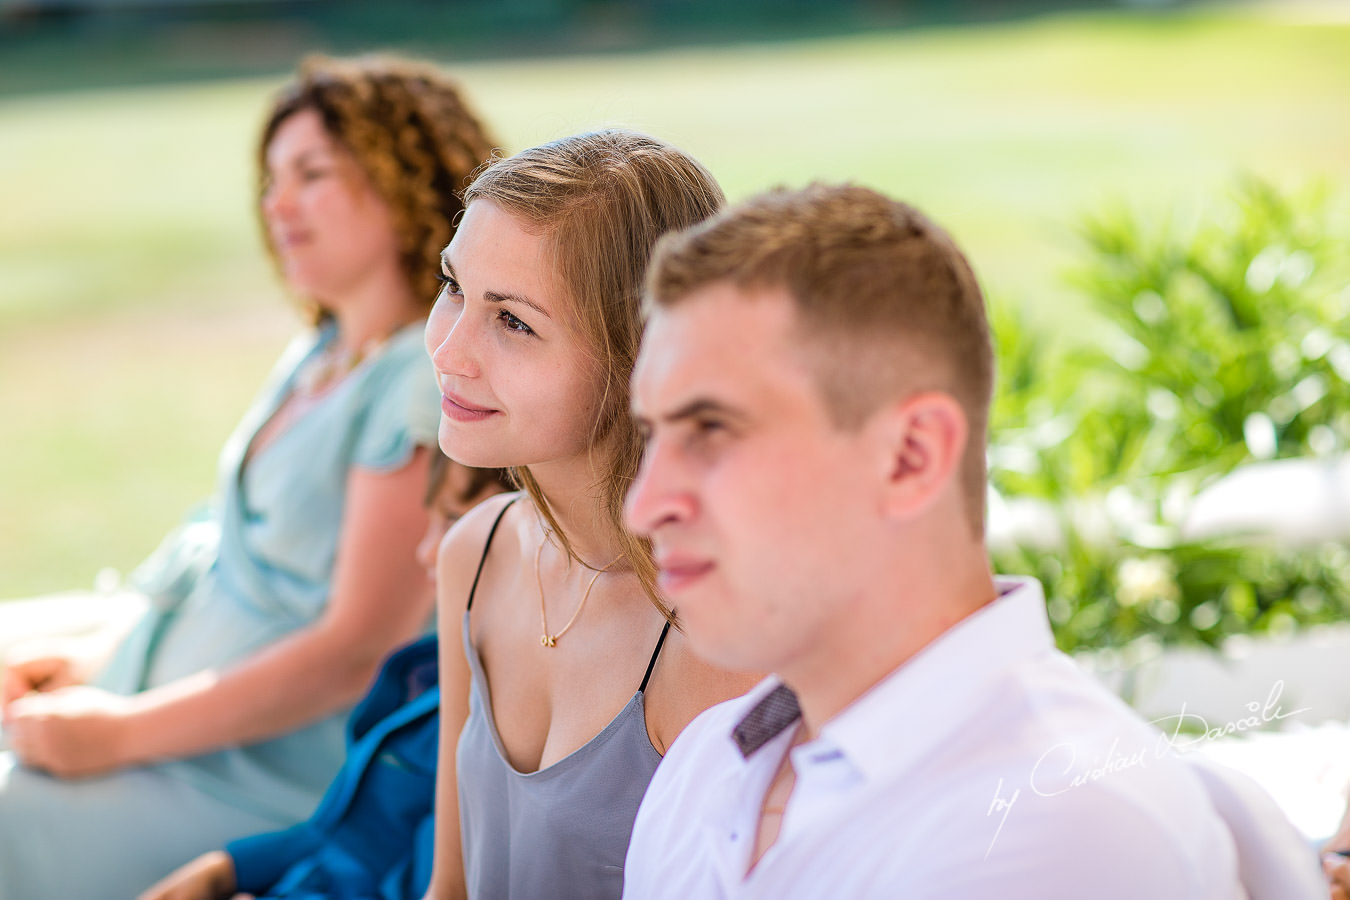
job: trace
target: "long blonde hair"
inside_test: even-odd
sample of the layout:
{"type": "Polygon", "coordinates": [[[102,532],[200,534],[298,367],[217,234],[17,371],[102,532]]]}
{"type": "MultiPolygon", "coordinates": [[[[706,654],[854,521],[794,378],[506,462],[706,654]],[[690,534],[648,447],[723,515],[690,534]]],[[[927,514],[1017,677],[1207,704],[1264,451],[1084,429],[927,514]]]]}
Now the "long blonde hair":
{"type": "MultiPolygon", "coordinates": [[[[643,445],[629,411],[629,383],[642,335],[641,299],[647,266],[655,243],[663,234],[695,225],[720,209],[726,198],[713,176],[688,154],[653,137],[617,128],[566,137],[489,163],[465,192],[465,204],[487,199],[543,235],[558,277],[554,281],[570,295],[578,328],[588,342],[601,386],[601,407],[592,428],[590,447],[607,454],[599,487],[611,529],[651,601],[669,619],[673,615],[658,594],[650,543],[628,531],[623,522],[623,498],[638,469],[643,445]]],[[[569,557],[580,560],[527,466],[513,473],[539,509],[569,557]]]]}

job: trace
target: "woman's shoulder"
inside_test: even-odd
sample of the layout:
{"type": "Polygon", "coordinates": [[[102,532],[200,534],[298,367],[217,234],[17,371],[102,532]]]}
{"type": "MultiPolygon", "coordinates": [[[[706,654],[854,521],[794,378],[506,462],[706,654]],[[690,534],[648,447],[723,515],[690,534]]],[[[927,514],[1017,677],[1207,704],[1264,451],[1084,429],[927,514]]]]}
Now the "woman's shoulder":
{"type": "Polygon", "coordinates": [[[482,549],[493,532],[505,529],[508,520],[515,520],[515,515],[511,512],[526,504],[519,503],[526,495],[519,490],[495,495],[479,503],[463,515],[447,533],[443,547],[453,543],[466,543],[477,546],[482,549]]]}
{"type": "Polygon", "coordinates": [[[437,580],[445,596],[468,596],[462,589],[475,580],[491,546],[495,554],[519,552],[519,541],[510,527],[522,504],[517,502],[524,496],[520,491],[497,495],[482,502],[463,515],[447,533],[443,539],[438,553],[437,580]]]}
{"type": "Polygon", "coordinates": [[[707,662],[694,653],[687,638],[679,628],[672,627],[653,676],[648,705],[649,731],[658,750],[663,753],[692,720],[708,709],[745,694],[763,680],[763,673],[732,672],[707,662]]]}
{"type": "Polygon", "coordinates": [[[360,433],[355,459],[363,467],[389,470],[405,463],[416,446],[434,444],[440,414],[440,392],[428,357],[421,344],[420,331],[409,326],[398,332],[377,353],[360,364],[350,376],[355,383],[336,400],[335,405],[360,433]]]}
{"type": "Polygon", "coordinates": [[[358,371],[366,381],[377,383],[410,379],[425,380],[429,391],[434,385],[434,377],[429,357],[424,346],[421,327],[415,324],[405,326],[397,331],[376,348],[367,350],[358,371]]]}

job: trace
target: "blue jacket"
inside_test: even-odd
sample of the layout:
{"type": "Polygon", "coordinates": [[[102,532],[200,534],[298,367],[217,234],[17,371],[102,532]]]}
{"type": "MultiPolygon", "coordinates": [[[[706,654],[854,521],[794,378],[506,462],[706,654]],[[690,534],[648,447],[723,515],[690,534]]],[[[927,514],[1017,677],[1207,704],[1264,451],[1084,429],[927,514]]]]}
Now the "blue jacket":
{"type": "Polygon", "coordinates": [[[357,705],[348,723],[347,758],[311,818],[290,829],[243,838],[225,847],[235,863],[237,890],[264,898],[347,900],[414,900],[423,896],[430,879],[434,842],[434,791],[439,723],[436,638],[430,635],[399,650],[386,661],[367,696],[357,705]]]}

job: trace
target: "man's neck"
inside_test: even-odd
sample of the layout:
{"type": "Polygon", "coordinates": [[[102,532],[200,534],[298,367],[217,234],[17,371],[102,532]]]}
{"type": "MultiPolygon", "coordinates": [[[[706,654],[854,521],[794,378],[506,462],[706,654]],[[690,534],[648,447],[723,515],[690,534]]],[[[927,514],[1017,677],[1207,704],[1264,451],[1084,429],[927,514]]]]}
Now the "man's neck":
{"type": "Polygon", "coordinates": [[[912,568],[909,576],[897,575],[893,580],[877,582],[883,587],[836,620],[835,625],[815,643],[809,653],[778,669],[777,675],[796,692],[803,716],[803,728],[807,739],[814,739],[825,724],[964,619],[992,602],[997,594],[981,547],[967,560],[948,559],[950,566],[925,565],[929,578],[916,576],[918,567],[912,568]],[[905,585],[897,597],[896,585],[905,585]]]}

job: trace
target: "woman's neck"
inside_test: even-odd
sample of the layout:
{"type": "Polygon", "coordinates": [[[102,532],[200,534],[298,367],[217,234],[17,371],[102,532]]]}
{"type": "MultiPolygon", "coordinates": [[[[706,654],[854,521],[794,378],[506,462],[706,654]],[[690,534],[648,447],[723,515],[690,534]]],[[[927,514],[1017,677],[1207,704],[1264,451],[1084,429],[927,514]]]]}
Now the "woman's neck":
{"type": "MultiPolygon", "coordinates": [[[[528,467],[545,498],[554,517],[576,556],[584,563],[595,568],[605,565],[622,551],[601,491],[601,477],[588,454],[569,460],[560,460],[528,467]]],[[[547,527],[547,522],[540,513],[541,527],[547,527]]],[[[622,560],[614,569],[628,568],[622,560]]]]}
{"type": "Polygon", "coordinates": [[[359,351],[371,344],[384,340],[402,327],[425,317],[427,310],[415,295],[399,268],[394,271],[375,271],[328,304],[338,327],[337,342],[341,348],[352,351],[359,351]]]}

